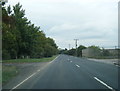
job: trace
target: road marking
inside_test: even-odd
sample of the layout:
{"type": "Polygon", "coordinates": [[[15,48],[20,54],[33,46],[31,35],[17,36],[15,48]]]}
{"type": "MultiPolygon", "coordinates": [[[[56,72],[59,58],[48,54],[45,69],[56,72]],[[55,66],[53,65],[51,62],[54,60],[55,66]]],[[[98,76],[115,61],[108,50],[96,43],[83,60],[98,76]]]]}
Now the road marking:
{"type": "MultiPolygon", "coordinates": [[[[38,72],[41,71],[40,69],[39,70],[37,70],[37,72],[33,73],[33,74],[18,84],[19,84],[12,88],[10,91],[11,91],[15,89],[18,87],[22,84],[31,78],[32,77],[38,72]]],[[[59,56],[56,57],[54,60],[48,63],[51,63],[56,60],[59,56]]],[[[45,67],[46,67],[46,66],[45,67]]],[[[43,67],[44,68],[44,67],[43,67]]],[[[42,68],[41,68],[42,69],[42,68]]]]}
{"type": "Polygon", "coordinates": [[[114,89],[102,81],[96,77],[93,78],[108,88],[113,91],[116,91],[114,89]]]}
{"type": "Polygon", "coordinates": [[[71,60],[70,62],[72,62],[71,60]]]}
{"type": "Polygon", "coordinates": [[[119,65],[115,65],[116,67],[120,67],[119,65]]]}
{"type": "Polygon", "coordinates": [[[11,91],[15,89],[25,82],[26,81],[32,77],[36,74],[36,72],[34,73],[30,76],[21,82],[10,90],[11,91]]]}
{"type": "Polygon", "coordinates": [[[53,63],[51,62],[53,61],[49,62],[49,63],[53,63]]]}
{"type": "Polygon", "coordinates": [[[114,62],[113,63],[114,65],[118,67],[120,67],[119,64],[120,63],[114,62]]]}
{"type": "Polygon", "coordinates": [[[36,71],[38,72],[42,70],[40,70],[40,69],[36,71]]]}
{"type": "Polygon", "coordinates": [[[81,67],[80,66],[76,64],[77,67],[81,67]]]}
{"type": "Polygon", "coordinates": [[[53,60],[50,62],[48,63],[51,63],[57,59],[60,55],[58,56],[53,60]]]}

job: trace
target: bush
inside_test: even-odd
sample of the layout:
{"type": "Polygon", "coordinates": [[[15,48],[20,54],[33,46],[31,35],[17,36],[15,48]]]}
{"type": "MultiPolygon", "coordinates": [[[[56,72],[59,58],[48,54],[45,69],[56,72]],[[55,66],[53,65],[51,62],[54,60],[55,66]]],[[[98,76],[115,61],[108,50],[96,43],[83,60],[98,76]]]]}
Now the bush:
{"type": "Polygon", "coordinates": [[[11,59],[10,53],[6,50],[3,50],[2,53],[2,59],[5,60],[11,59]]]}

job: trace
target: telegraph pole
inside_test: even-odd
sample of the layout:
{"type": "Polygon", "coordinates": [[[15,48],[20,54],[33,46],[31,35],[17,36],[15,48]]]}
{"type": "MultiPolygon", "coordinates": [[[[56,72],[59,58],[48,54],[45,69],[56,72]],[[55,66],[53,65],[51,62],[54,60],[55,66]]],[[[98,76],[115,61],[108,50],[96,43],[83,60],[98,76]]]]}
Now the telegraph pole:
{"type": "Polygon", "coordinates": [[[69,49],[70,51],[70,46],[71,46],[69,43],[69,49]]]}
{"type": "Polygon", "coordinates": [[[77,55],[77,41],[80,39],[74,39],[75,41],[76,53],[76,57],[77,55]]]}
{"type": "Polygon", "coordinates": [[[117,46],[115,46],[115,49],[117,49],[117,46]]]}

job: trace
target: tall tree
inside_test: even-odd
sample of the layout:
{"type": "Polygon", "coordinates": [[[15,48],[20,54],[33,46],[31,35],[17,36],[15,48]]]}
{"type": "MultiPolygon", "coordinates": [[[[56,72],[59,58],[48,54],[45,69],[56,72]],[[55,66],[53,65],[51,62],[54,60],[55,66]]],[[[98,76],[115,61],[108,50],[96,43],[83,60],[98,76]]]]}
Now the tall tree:
{"type": "Polygon", "coordinates": [[[78,57],[82,57],[82,50],[85,49],[86,49],[86,47],[82,45],[80,45],[77,50],[77,55],[78,57]]]}
{"type": "Polygon", "coordinates": [[[44,32],[38,27],[31,23],[25,16],[25,10],[22,9],[22,5],[19,4],[21,3],[19,3],[14,6],[13,5],[13,10],[11,10],[11,6],[8,6],[6,9],[3,5],[2,10],[2,14],[3,30],[2,28],[3,36],[2,40],[3,42],[3,59],[18,58],[29,56],[33,58],[47,57],[51,56],[57,53],[57,46],[55,42],[52,38],[46,37],[44,32]]]}

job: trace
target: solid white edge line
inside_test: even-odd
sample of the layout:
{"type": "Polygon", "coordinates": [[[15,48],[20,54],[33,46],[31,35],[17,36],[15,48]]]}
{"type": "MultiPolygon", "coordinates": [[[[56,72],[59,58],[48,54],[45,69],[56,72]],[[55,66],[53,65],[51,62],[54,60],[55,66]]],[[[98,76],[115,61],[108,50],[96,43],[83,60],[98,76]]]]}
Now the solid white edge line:
{"type": "Polygon", "coordinates": [[[36,71],[38,72],[42,70],[40,70],[40,69],[36,71]]]}
{"type": "MultiPolygon", "coordinates": [[[[25,82],[26,81],[36,74],[38,72],[42,70],[36,70],[38,71],[34,73],[30,76],[21,82],[10,90],[11,91],[15,89],[25,82]]],[[[59,56],[57,56],[54,60],[49,63],[51,63],[56,60],[59,56]]]]}
{"type": "Polygon", "coordinates": [[[77,67],[81,67],[80,66],[76,64],[77,67]]]}
{"type": "MultiPolygon", "coordinates": [[[[25,82],[26,81],[36,74],[37,73],[33,73],[33,74],[21,82],[10,90],[11,91],[14,89],[15,89],[25,82]]],[[[49,63],[51,63],[59,57],[58,55],[54,60],[49,63]]],[[[42,70],[37,70],[38,72],[42,70]]]]}
{"type": "Polygon", "coordinates": [[[58,56],[53,60],[50,62],[48,63],[51,63],[57,59],[60,55],[58,56]]]}
{"type": "Polygon", "coordinates": [[[26,81],[36,74],[36,72],[34,73],[30,76],[21,82],[10,90],[11,91],[15,89],[25,82],[26,81]]]}
{"type": "Polygon", "coordinates": [[[96,77],[93,78],[95,79],[102,84],[108,88],[114,91],[116,91],[114,89],[102,81],[96,77]]]}

